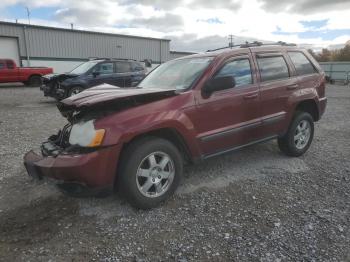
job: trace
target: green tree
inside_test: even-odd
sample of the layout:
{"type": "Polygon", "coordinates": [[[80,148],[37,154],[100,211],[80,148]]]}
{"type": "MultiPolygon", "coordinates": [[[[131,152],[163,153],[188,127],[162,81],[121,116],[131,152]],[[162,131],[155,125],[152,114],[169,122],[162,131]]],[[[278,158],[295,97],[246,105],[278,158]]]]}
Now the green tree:
{"type": "Polygon", "coordinates": [[[336,58],[337,58],[337,61],[350,61],[350,45],[346,45],[344,48],[340,49],[338,54],[336,58]]]}
{"type": "Polygon", "coordinates": [[[323,62],[327,62],[331,60],[331,50],[330,52],[327,48],[323,48],[321,52],[318,56],[318,61],[323,62]]]}

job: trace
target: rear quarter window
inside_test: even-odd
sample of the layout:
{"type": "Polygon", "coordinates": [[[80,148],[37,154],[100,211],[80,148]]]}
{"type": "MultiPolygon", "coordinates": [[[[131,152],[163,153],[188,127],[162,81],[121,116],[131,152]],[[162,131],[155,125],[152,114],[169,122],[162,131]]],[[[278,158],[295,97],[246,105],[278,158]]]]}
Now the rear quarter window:
{"type": "Polygon", "coordinates": [[[259,68],[262,83],[263,82],[277,80],[288,78],[290,76],[288,67],[286,62],[283,56],[281,54],[280,56],[262,57],[257,56],[257,60],[259,68]]]}
{"type": "Polygon", "coordinates": [[[141,64],[134,62],[132,64],[133,71],[143,71],[144,69],[144,68],[141,64]]]}
{"type": "Polygon", "coordinates": [[[116,62],[116,69],[117,73],[126,73],[131,72],[131,67],[130,62],[129,62],[120,61],[116,62]]]}
{"type": "Polygon", "coordinates": [[[5,68],[5,63],[2,61],[0,61],[0,70],[5,68]]]}
{"type": "Polygon", "coordinates": [[[290,57],[295,67],[296,71],[298,75],[304,75],[316,73],[318,72],[313,65],[308,59],[302,52],[288,52],[288,54],[290,57]]]}

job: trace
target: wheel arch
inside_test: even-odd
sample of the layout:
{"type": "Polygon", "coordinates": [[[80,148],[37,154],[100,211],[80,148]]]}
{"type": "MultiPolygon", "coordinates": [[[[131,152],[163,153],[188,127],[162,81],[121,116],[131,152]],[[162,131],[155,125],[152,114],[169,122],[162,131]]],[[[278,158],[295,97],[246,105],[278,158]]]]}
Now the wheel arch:
{"type": "Polygon", "coordinates": [[[121,166],[120,161],[122,161],[125,156],[125,153],[128,146],[137,141],[149,137],[162,138],[167,140],[171,142],[180,152],[183,156],[184,163],[193,163],[195,160],[191,153],[191,152],[185,140],[182,136],[176,129],[172,128],[161,128],[152,130],[135,136],[131,139],[123,144],[121,148],[115,175],[114,182],[114,187],[117,191],[120,178],[119,177],[119,173],[121,170],[121,166]]]}
{"type": "Polygon", "coordinates": [[[313,119],[316,123],[320,118],[318,107],[314,99],[309,99],[301,101],[296,105],[294,112],[301,111],[309,113],[313,118],[313,119]]]}
{"type": "Polygon", "coordinates": [[[23,82],[25,82],[29,83],[27,84],[31,86],[33,85],[32,80],[35,76],[36,77],[40,78],[40,82],[39,84],[43,83],[42,82],[42,75],[41,75],[38,73],[34,73],[30,75],[29,75],[27,79],[28,80],[23,82]]]}
{"type": "Polygon", "coordinates": [[[28,78],[28,80],[33,77],[41,77],[43,76],[39,73],[32,73],[34,74],[30,74],[28,78]]]}
{"type": "Polygon", "coordinates": [[[124,143],[121,151],[122,154],[126,147],[137,140],[142,139],[146,137],[153,137],[162,138],[169,141],[181,152],[184,157],[184,161],[187,163],[192,163],[194,160],[188,145],[187,144],[185,140],[179,132],[174,128],[161,128],[153,130],[134,136],[131,140],[127,141],[129,142],[124,143]]]}

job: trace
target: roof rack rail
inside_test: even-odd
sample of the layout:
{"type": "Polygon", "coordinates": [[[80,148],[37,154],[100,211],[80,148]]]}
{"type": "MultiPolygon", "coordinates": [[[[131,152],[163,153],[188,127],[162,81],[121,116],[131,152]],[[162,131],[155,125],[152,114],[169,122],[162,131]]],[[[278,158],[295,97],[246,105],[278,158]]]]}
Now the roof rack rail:
{"type": "Polygon", "coordinates": [[[231,49],[234,47],[245,48],[261,46],[269,46],[273,45],[288,46],[296,46],[296,44],[292,43],[288,43],[281,41],[268,43],[264,43],[259,41],[256,41],[252,42],[246,42],[243,44],[232,45],[225,47],[215,49],[211,50],[207,50],[206,52],[211,52],[226,49],[231,49]]]}
{"type": "Polygon", "coordinates": [[[138,61],[134,59],[122,58],[104,58],[94,57],[90,57],[89,60],[109,60],[107,61],[114,60],[118,60],[131,61],[129,60],[134,61],[138,61]]]}
{"type": "Polygon", "coordinates": [[[119,60],[132,61],[138,61],[136,59],[124,58],[111,58],[115,60],[119,60]]]}
{"type": "Polygon", "coordinates": [[[251,47],[258,46],[268,46],[273,45],[290,46],[296,46],[296,44],[292,43],[288,43],[281,41],[268,43],[258,42],[260,41],[255,41],[250,43],[248,42],[247,42],[243,44],[241,44],[241,48],[251,47]]]}
{"type": "Polygon", "coordinates": [[[205,52],[212,52],[225,49],[232,49],[234,47],[239,47],[242,45],[240,44],[238,45],[232,45],[224,47],[214,49],[210,50],[210,49],[205,52]]]}

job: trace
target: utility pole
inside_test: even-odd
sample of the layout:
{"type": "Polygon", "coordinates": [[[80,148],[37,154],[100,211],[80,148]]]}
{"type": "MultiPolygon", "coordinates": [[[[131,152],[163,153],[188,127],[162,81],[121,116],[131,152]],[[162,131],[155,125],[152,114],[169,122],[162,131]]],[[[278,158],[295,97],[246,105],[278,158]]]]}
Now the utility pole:
{"type": "Polygon", "coordinates": [[[31,15],[30,9],[26,6],[27,15],[28,19],[28,23],[30,26],[30,13],[31,15]]]}
{"type": "Polygon", "coordinates": [[[233,45],[234,45],[233,41],[234,35],[230,34],[228,37],[229,41],[230,39],[229,46],[232,50],[233,45]]]}

